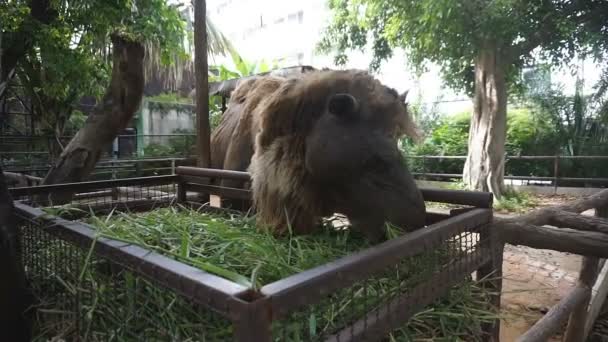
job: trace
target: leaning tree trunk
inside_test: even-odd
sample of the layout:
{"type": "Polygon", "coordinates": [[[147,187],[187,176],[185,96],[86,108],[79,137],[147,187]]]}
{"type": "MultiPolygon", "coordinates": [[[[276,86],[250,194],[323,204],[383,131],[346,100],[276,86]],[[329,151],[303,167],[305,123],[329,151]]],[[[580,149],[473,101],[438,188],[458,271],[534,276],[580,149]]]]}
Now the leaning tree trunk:
{"type": "MultiPolygon", "coordinates": [[[[81,181],[92,172],[103,151],[110,145],[115,138],[126,126],[132,118],[139,107],[143,96],[144,76],[143,67],[144,47],[139,43],[131,41],[117,35],[112,35],[113,49],[113,68],[111,82],[101,103],[97,105],[86,121],[84,127],[80,129],[63,151],[55,164],[45,178],[43,184],[51,184],[75,182],[81,181]]],[[[65,196],[54,196],[54,202],[62,202],[70,198],[65,196]]]]}
{"type": "Polygon", "coordinates": [[[506,107],[507,93],[505,75],[505,67],[497,48],[483,49],[476,61],[475,70],[475,83],[474,110],[471,120],[468,147],[468,153],[463,172],[463,180],[470,190],[488,191],[492,192],[498,201],[501,197],[504,187],[504,158],[506,134],[506,107]]]}

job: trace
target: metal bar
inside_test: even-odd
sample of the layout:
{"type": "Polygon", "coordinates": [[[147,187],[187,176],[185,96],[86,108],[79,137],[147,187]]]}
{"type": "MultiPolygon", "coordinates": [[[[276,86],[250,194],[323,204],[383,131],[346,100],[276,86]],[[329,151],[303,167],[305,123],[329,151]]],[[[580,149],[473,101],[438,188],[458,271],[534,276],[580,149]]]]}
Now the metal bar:
{"type": "Polygon", "coordinates": [[[13,155],[26,154],[30,155],[34,154],[47,155],[50,153],[46,152],[41,152],[23,151],[12,151],[8,152],[6,151],[2,151],[4,152],[0,152],[0,155],[13,155]]]}
{"type": "Polygon", "coordinates": [[[250,200],[252,199],[251,191],[242,189],[232,188],[210,185],[200,184],[186,183],[185,186],[186,191],[194,191],[205,194],[216,195],[225,198],[235,199],[250,200]]]}
{"type": "Polygon", "coordinates": [[[590,291],[589,288],[578,286],[576,286],[567,296],[549,310],[550,311],[537,322],[525,333],[517,339],[517,342],[544,342],[559,331],[562,326],[576,307],[582,303],[590,291]]]}
{"type": "Polygon", "coordinates": [[[445,203],[467,205],[482,208],[492,208],[493,198],[492,193],[486,192],[469,191],[436,189],[426,188],[419,188],[425,201],[440,202],[445,203]]]}
{"type": "Polygon", "coordinates": [[[172,195],[168,195],[154,199],[137,199],[118,202],[94,203],[74,204],[69,207],[80,211],[71,211],[68,213],[61,215],[65,218],[71,220],[77,220],[89,216],[89,212],[93,212],[97,215],[103,215],[111,213],[113,211],[118,210],[132,213],[139,212],[144,212],[163,207],[167,207],[173,203],[176,197],[172,195]]]}
{"type": "Polygon", "coordinates": [[[327,342],[352,341],[376,341],[381,340],[391,331],[402,326],[416,313],[426,306],[447,293],[450,288],[476,269],[482,264],[489,261],[489,257],[477,252],[473,255],[450,265],[443,270],[435,274],[406,293],[392,298],[386,303],[377,309],[371,311],[351,325],[345,327],[337,333],[326,339],[327,342]],[[416,294],[429,292],[429,284],[433,284],[433,295],[421,298],[416,294]]]}
{"type": "MultiPolygon", "coordinates": [[[[559,179],[563,181],[593,182],[600,183],[608,182],[608,178],[590,178],[568,177],[560,177],[559,179]]],[[[460,178],[463,176],[460,174],[455,174],[433,173],[421,173],[413,172],[412,175],[417,176],[421,176],[443,178],[460,178]]],[[[553,181],[554,177],[527,176],[526,176],[504,176],[504,179],[523,180],[536,180],[553,181]]]]}
{"type": "MultiPolygon", "coordinates": [[[[432,201],[456,204],[469,205],[484,208],[490,208],[492,205],[492,194],[487,192],[480,192],[453,190],[432,189],[422,188],[420,189],[425,201],[432,201]]],[[[203,168],[181,166],[176,168],[176,174],[180,176],[190,176],[212,178],[218,178],[247,181],[251,181],[250,174],[246,172],[227,170],[203,168]]]]}
{"type": "Polygon", "coordinates": [[[412,159],[466,159],[466,156],[442,156],[424,155],[406,155],[405,158],[412,159]]]}
{"type": "Polygon", "coordinates": [[[163,286],[189,298],[199,304],[208,307],[229,318],[231,302],[240,301],[237,296],[246,291],[246,287],[164,256],[141,247],[132,244],[98,236],[97,232],[87,224],[58,218],[49,218],[42,210],[18,203],[14,203],[18,214],[28,219],[39,220],[45,225],[44,230],[49,233],[84,249],[90,248],[95,241],[94,250],[96,255],[103,257],[144,277],[153,282],[163,286]]]}
{"type": "Polygon", "coordinates": [[[319,301],[327,295],[338,289],[362,280],[377,272],[381,271],[403,259],[431,249],[441,244],[447,239],[460,231],[473,228],[489,222],[492,216],[491,209],[476,209],[471,211],[445,220],[395,239],[389,240],[376,246],[291,276],[267,285],[260,289],[260,294],[271,297],[272,310],[274,318],[285,314],[290,310],[319,301]]]}
{"type": "Polygon", "coordinates": [[[111,180],[92,181],[77,183],[68,183],[52,185],[43,185],[25,188],[14,188],[8,189],[14,197],[29,196],[37,194],[47,194],[56,191],[68,191],[87,192],[91,190],[104,189],[109,187],[122,186],[151,185],[161,185],[172,184],[177,181],[177,176],[173,175],[167,175],[163,176],[156,176],[137,178],[131,178],[111,180]]]}
{"type": "MultiPolygon", "coordinates": [[[[447,156],[425,155],[406,155],[405,158],[412,159],[426,158],[427,159],[466,159],[466,156],[447,156]]],[[[553,160],[556,156],[517,156],[506,156],[506,159],[511,160],[553,160]]],[[[559,157],[562,159],[608,159],[608,156],[604,155],[592,156],[587,155],[571,156],[564,156],[560,155],[559,157]]]]}
{"type": "Polygon", "coordinates": [[[218,169],[202,168],[183,166],[179,166],[176,170],[176,175],[186,175],[202,177],[215,177],[224,179],[228,179],[250,181],[250,174],[246,172],[228,170],[218,169]]]}

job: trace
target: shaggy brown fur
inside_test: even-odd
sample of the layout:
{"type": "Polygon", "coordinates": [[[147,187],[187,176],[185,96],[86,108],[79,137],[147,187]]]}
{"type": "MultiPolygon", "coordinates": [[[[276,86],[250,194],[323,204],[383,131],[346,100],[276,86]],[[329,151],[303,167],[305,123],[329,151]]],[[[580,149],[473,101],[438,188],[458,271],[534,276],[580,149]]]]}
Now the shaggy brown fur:
{"type": "MultiPolygon", "coordinates": [[[[297,79],[287,79],[276,77],[264,77],[248,80],[237,86],[222,120],[212,137],[212,166],[216,168],[249,171],[252,177],[252,188],[258,223],[281,233],[290,228],[296,233],[309,233],[322,216],[333,214],[331,205],[325,202],[322,187],[311,180],[305,166],[306,138],[321,115],[326,112],[328,98],[336,93],[348,93],[355,97],[370,117],[366,118],[370,131],[379,132],[394,138],[408,135],[416,139],[419,134],[407,111],[407,106],[394,90],[384,86],[366,72],[354,70],[342,71],[319,71],[308,73],[297,79]]],[[[224,186],[237,184],[222,182],[224,186]]]]}

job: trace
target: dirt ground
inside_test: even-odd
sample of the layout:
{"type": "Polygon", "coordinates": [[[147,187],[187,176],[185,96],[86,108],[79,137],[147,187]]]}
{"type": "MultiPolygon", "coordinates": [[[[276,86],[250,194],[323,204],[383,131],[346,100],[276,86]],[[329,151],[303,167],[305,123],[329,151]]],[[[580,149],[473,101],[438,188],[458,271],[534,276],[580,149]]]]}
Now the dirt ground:
{"type": "MultiPolygon", "coordinates": [[[[575,286],[581,263],[581,256],[547,250],[538,250],[521,246],[506,245],[504,254],[503,273],[503,293],[502,297],[503,319],[501,326],[501,332],[500,341],[507,342],[514,341],[528,329],[575,286]]],[[[544,196],[539,198],[539,207],[543,207],[558,204],[563,204],[574,199],[570,196],[544,196]]],[[[549,341],[561,341],[560,336],[556,336],[549,341]]],[[[590,215],[594,214],[593,210],[583,213],[590,215]]],[[[501,212],[495,216],[503,216],[501,212]]]]}

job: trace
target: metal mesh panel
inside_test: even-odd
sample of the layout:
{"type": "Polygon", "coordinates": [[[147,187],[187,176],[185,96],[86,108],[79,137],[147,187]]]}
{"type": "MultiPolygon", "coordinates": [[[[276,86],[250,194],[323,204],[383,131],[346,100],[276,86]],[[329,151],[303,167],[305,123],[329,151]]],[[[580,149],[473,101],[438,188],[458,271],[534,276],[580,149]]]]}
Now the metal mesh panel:
{"type": "MultiPolygon", "coordinates": [[[[407,328],[403,328],[411,316],[428,306],[450,290],[452,286],[465,279],[471,279],[471,273],[489,258],[489,240],[485,238],[481,241],[479,231],[482,227],[466,231],[460,231],[451,238],[437,244],[436,248],[429,248],[425,252],[404,260],[346,288],[334,292],[318,303],[308,305],[303,309],[298,310],[273,323],[273,334],[275,341],[324,341],[328,339],[336,341],[363,340],[372,336],[386,336],[390,331],[394,331],[392,338],[409,342],[407,328]]],[[[481,326],[470,327],[472,334],[481,334],[481,326]]]]}
{"type": "MultiPolygon", "coordinates": [[[[129,254],[128,262],[118,258],[121,246],[106,246],[105,253],[98,253],[73,235],[84,234],[76,229],[71,232],[73,238],[67,238],[52,227],[41,227],[39,221],[23,221],[23,254],[28,276],[37,299],[37,332],[41,339],[56,336],[66,336],[95,341],[120,340],[172,340],[223,341],[232,339],[232,323],[227,317],[242,317],[229,309],[232,301],[241,289],[217,297],[212,287],[184,277],[189,271],[173,273],[168,271],[185,266],[179,263],[159,269],[149,262],[145,271],[135,266],[144,262],[146,252],[129,254]],[[217,313],[204,308],[216,308],[217,313]]],[[[444,224],[429,234],[423,234],[408,242],[407,246],[418,246],[415,251],[424,250],[413,256],[396,261],[385,253],[378,253],[374,259],[356,258],[352,264],[363,270],[372,263],[378,266],[360,274],[356,270],[345,279],[337,279],[297,292],[299,297],[291,303],[285,302],[273,312],[272,332],[274,341],[364,340],[371,336],[385,336],[392,332],[395,340],[409,340],[407,322],[413,315],[431,304],[464,279],[471,278],[471,273],[488,263],[492,256],[487,211],[480,210],[481,216],[473,213],[456,225],[444,224]]],[[[20,190],[15,198],[29,204],[46,207],[52,214],[70,219],[78,219],[91,214],[100,215],[116,208],[124,212],[148,210],[175,203],[176,186],[174,177],[151,177],[132,180],[84,183],[60,188],[76,193],[67,204],[49,207],[48,195],[20,190]]],[[[479,332],[480,326],[471,325],[471,337],[479,332]]],[[[241,302],[243,308],[253,303],[241,302]]]]}
{"type": "Polygon", "coordinates": [[[53,337],[72,338],[88,341],[141,341],[193,340],[202,341],[223,341],[232,339],[232,326],[230,321],[219,314],[196,304],[192,300],[160,286],[104,258],[96,256],[91,250],[83,250],[50,234],[35,222],[24,220],[21,226],[23,258],[27,276],[36,299],[35,324],[35,340],[46,341],[53,337]]]}
{"type": "Polygon", "coordinates": [[[72,195],[68,202],[62,201],[58,204],[56,195],[63,190],[51,190],[50,193],[34,194],[29,194],[14,196],[14,200],[17,200],[34,207],[44,207],[49,211],[59,216],[66,217],[76,217],[80,215],[86,215],[92,212],[99,213],[106,212],[120,205],[120,209],[137,210],[150,210],[156,207],[171,204],[176,198],[176,184],[162,184],[158,185],[150,184],[138,184],[135,181],[132,186],[127,183],[114,186],[110,183],[106,186],[102,184],[90,189],[82,189],[80,190],[76,187],[67,190],[72,195]]]}

